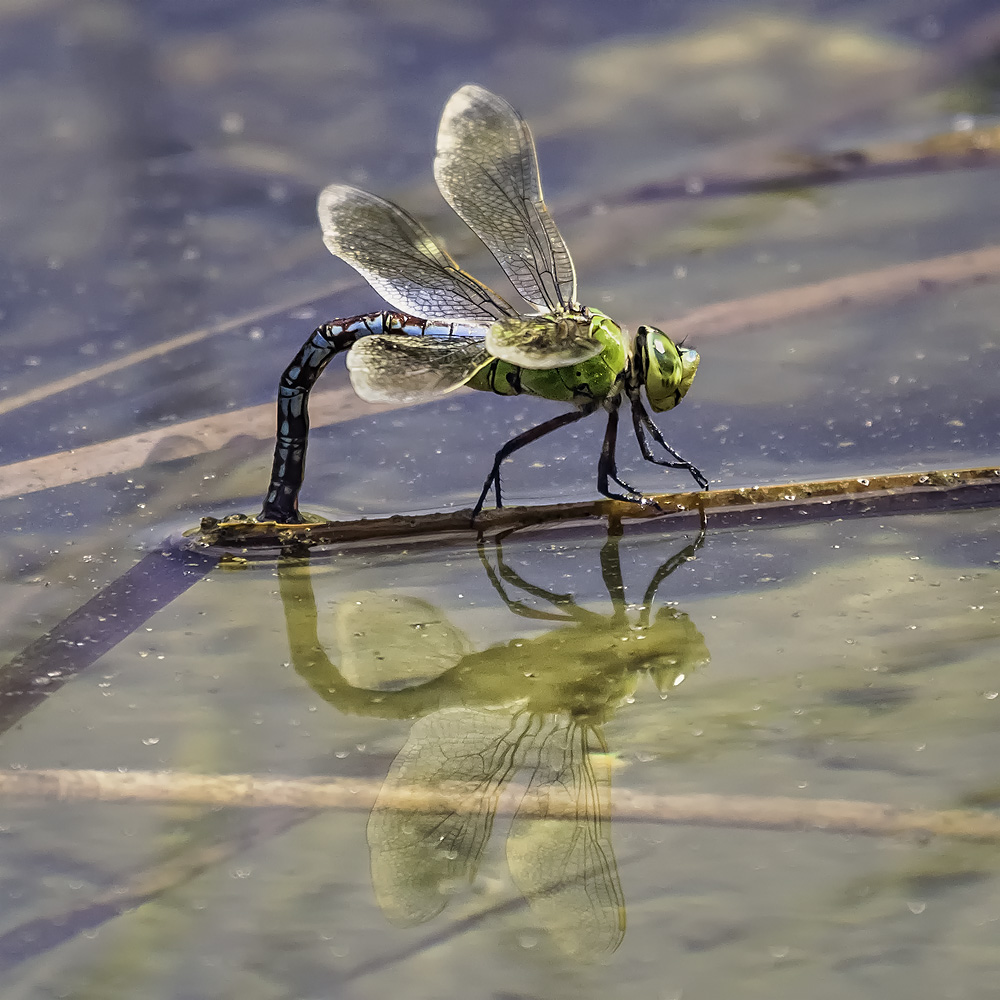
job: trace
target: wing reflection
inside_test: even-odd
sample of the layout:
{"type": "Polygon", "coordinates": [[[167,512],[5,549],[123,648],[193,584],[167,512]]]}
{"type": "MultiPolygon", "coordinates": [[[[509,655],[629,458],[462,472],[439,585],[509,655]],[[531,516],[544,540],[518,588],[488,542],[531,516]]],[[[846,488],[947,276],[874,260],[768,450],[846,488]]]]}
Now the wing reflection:
{"type": "Polygon", "coordinates": [[[391,922],[403,926],[421,923],[440,912],[451,897],[474,880],[491,830],[500,793],[522,764],[520,750],[523,734],[508,712],[454,708],[434,712],[414,724],[406,745],[394,760],[369,820],[368,833],[373,884],[378,904],[391,922]],[[397,787],[437,789],[450,782],[457,782],[456,809],[446,813],[415,813],[388,806],[397,787]]]}
{"type": "Polygon", "coordinates": [[[474,882],[503,794],[517,773],[528,776],[507,837],[507,861],[514,882],[557,946],[571,955],[595,957],[618,948],[625,931],[625,906],[610,836],[611,768],[602,726],[648,674],[662,693],[709,659],[703,638],[686,614],[668,606],[650,614],[657,586],[696,554],[702,535],[667,559],[653,577],[634,622],[630,620],[621,573],[618,532],[612,531],[601,552],[601,574],[611,601],[610,615],[579,606],[572,594],[561,594],[530,583],[504,560],[502,537],[478,550],[488,579],[509,611],[521,617],[562,623],[551,631],[474,651],[468,638],[439,608],[414,597],[373,592],[348,593],[336,606],[335,623],[341,666],[334,666],[318,640],[316,607],[307,562],[285,558],[278,568],[294,667],[319,695],[345,713],[417,720],[386,778],[367,825],[372,879],[377,902],[390,923],[407,927],[428,921],[474,882]],[[430,812],[400,808],[400,790],[412,797],[424,791],[438,803],[430,812]]]}

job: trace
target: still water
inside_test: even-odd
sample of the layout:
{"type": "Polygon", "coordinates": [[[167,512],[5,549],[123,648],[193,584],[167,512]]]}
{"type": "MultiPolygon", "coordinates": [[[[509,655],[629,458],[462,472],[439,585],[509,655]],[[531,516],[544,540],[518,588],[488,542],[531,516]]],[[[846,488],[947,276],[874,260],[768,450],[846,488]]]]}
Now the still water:
{"type": "MultiPolygon", "coordinates": [[[[382,307],[377,297],[322,248],[313,208],[316,191],[333,179],[366,186],[418,214],[470,271],[502,289],[496,267],[442,205],[431,180],[434,129],[446,96],[473,80],[514,102],[534,128],[548,201],[578,265],[581,298],[628,326],[665,323],[698,307],[997,243],[996,168],[909,171],[874,180],[702,197],[695,179],[765,177],[820,152],[906,144],[956,127],[997,125],[996,78],[960,61],[945,75],[917,71],[985,12],[970,4],[786,4],[779,13],[723,4],[530,4],[136,4],[86,2],[0,5],[4,190],[0,194],[4,350],[0,356],[0,586],[4,660],[34,649],[4,673],[0,775],[49,768],[141,776],[148,790],[131,803],[5,797],[0,827],[0,981],[10,997],[637,997],[990,997],[1000,969],[1000,887],[996,843],[909,833],[878,837],[850,827],[856,805],[989,811],[997,806],[1000,545],[994,509],[745,526],[582,523],[486,537],[347,547],[244,561],[180,547],[201,515],[257,511],[270,464],[274,390],[281,370],[317,322],[382,307]],[[342,779],[358,798],[329,807],[155,801],[178,776],[342,779]],[[837,832],[773,820],[777,798],[842,816],[837,832]],[[686,177],[689,197],[629,202],[639,184],[686,177]],[[713,817],[683,815],[692,795],[715,795],[713,817]],[[863,85],[876,71],[908,85],[863,85]],[[443,795],[420,812],[402,800],[443,795]]],[[[997,463],[997,286],[988,283],[698,339],[702,367],[690,395],[660,422],[669,440],[719,487],[997,463]]],[[[470,507],[500,443],[557,411],[547,402],[466,394],[382,413],[352,400],[340,365],[319,383],[334,402],[313,430],[303,508],[333,518],[470,507]]],[[[508,503],[590,500],[603,426],[597,417],[538,442],[504,468],[508,503]]],[[[623,447],[622,474],[649,492],[689,487],[623,447]]]]}

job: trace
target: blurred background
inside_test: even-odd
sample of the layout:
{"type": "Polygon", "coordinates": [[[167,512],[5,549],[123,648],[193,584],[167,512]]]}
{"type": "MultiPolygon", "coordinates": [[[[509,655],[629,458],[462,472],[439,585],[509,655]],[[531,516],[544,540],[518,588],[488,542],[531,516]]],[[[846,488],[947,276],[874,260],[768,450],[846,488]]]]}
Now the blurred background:
{"type": "MultiPolygon", "coordinates": [[[[338,180],[390,197],[425,222],[469,271],[507,295],[500,269],[435,192],[431,168],[439,112],[455,88],[474,81],[510,100],[534,130],[547,201],[576,260],[581,300],[629,326],[667,323],[703,306],[979,248],[999,242],[1000,15],[987,0],[780,3],[402,0],[0,0],[0,620],[9,657],[54,626],[171,534],[232,511],[256,514],[271,466],[274,397],[280,373],[318,323],[383,307],[376,294],[323,248],[314,210],[318,190],[338,180]]],[[[31,806],[0,826],[1,964],[10,996],[385,996],[637,996],[915,995],[936,974],[934,996],[988,997],[1000,966],[993,930],[1000,915],[991,854],[918,856],[917,844],[882,843],[875,863],[858,840],[707,839],[626,828],[618,847],[636,906],[625,945],[600,968],[550,962],[546,933],[488,919],[437,938],[386,928],[368,885],[364,819],[335,817],[268,843],[254,865],[236,861],[112,926],[88,919],[50,945],[35,922],[74,912],[160,855],[230,827],[181,808],[31,806]],[[984,895],[955,901],[915,936],[907,923],[940,884],[984,895]]],[[[704,631],[713,665],[685,683],[710,684],[665,737],[660,694],[649,685],[611,749],[650,768],[630,778],[653,792],[680,788],[951,803],[956,784],[995,781],[996,516],[986,513],[719,535],[664,588],[704,631]],[[869,698],[872,665],[953,662],[967,668],[953,688],[922,675],[869,698]],[[762,727],[756,678],[778,677],[762,727]]],[[[702,367],[689,397],[660,421],[668,440],[721,486],[996,463],[1000,415],[996,283],[983,283],[693,339],[702,367]]],[[[293,671],[273,566],[211,576],[2,738],[3,765],[386,775],[410,723],[335,717],[293,671]]],[[[462,393],[419,407],[382,413],[353,398],[339,360],[317,386],[328,401],[313,430],[302,508],[333,518],[470,507],[502,441],[554,413],[553,403],[462,393]]],[[[497,600],[472,543],[452,550],[346,556],[316,581],[325,614],[357,590],[406,592],[454,615],[472,650],[507,641],[525,624],[497,600]]],[[[591,499],[603,425],[597,418],[543,439],[504,468],[508,504],[591,499]]],[[[511,545],[520,574],[610,616],[600,527],[511,545]]],[[[678,540],[645,532],[624,547],[637,598],[678,540]]],[[[623,439],[622,474],[648,492],[690,488],[686,478],[648,466],[623,439]]],[[[478,888],[488,894],[507,877],[500,861],[478,888]]]]}

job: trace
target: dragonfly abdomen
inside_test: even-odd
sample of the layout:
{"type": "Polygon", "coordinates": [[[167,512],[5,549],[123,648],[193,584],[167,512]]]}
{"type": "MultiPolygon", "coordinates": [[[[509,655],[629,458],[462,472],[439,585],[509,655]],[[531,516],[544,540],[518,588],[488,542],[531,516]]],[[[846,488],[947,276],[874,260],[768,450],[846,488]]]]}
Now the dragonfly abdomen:
{"type": "Polygon", "coordinates": [[[460,326],[456,324],[433,323],[398,312],[386,311],[358,315],[325,323],[316,329],[285,370],[279,382],[276,443],[272,475],[260,519],[294,524],[300,520],[297,507],[298,490],[303,477],[309,426],[308,405],[309,392],[332,358],[351,347],[362,337],[387,332],[404,332],[419,335],[434,331],[443,326],[460,326]]]}
{"type": "Polygon", "coordinates": [[[393,310],[384,310],[379,312],[358,315],[329,322],[316,329],[299,354],[303,355],[311,348],[316,352],[336,353],[352,346],[354,342],[364,336],[382,334],[404,334],[412,336],[430,336],[438,338],[483,336],[486,328],[483,324],[473,324],[456,321],[441,321],[424,319],[393,310]]]}
{"type": "Polygon", "coordinates": [[[378,320],[374,321],[369,317],[358,317],[369,320],[367,333],[403,334],[413,336],[427,336],[439,339],[483,337],[489,324],[478,324],[455,321],[426,320],[393,311],[385,311],[378,315],[378,320]]]}

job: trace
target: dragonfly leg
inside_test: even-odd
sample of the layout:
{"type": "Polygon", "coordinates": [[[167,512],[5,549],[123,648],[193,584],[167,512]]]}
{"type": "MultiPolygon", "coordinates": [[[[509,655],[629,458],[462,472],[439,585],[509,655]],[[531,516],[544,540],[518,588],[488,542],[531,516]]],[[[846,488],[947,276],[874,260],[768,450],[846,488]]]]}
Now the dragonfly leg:
{"type": "Polygon", "coordinates": [[[301,523],[302,518],[298,510],[298,496],[303,480],[309,427],[308,396],[314,384],[332,358],[338,353],[351,347],[359,335],[353,321],[337,320],[318,327],[303,346],[281,376],[277,402],[277,434],[270,484],[257,520],[284,523],[301,523]]]}
{"type": "Polygon", "coordinates": [[[687,470],[701,489],[705,490],[709,488],[708,480],[698,468],[678,454],[665,440],[659,429],[649,416],[637,394],[630,397],[635,434],[644,459],[654,464],[666,467],[687,470]],[[645,435],[647,430],[653,438],[674,460],[659,459],[654,456],[645,435]]]}
{"type": "Polygon", "coordinates": [[[595,402],[586,404],[577,409],[560,414],[512,438],[496,452],[493,464],[472,514],[473,523],[482,510],[487,497],[491,489],[495,489],[496,508],[503,508],[500,479],[500,466],[509,455],[552,431],[556,430],[591,414],[597,409],[599,404],[595,402]]]}
{"type": "Polygon", "coordinates": [[[680,566],[687,562],[695,559],[698,551],[704,543],[706,535],[706,524],[704,512],[702,509],[699,530],[694,541],[681,549],[670,557],[660,566],[648,585],[642,601],[643,612],[640,624],[647,625],[650,613],[656,592],[660,584],[680,566]]]}
{"type": "Polygon", "coordinates": [[[505,587],[505,583],[513,587],[519,587],[526,590],[530,595],[538,597],[557,607],[568,605],[571,610],[577,610],[571,594],[558,594],[530,584],[503,562],[502,545],[499,537],[494,540],[497,564],[495,571],[485,553],[485,544],[481,535],[477,544],[478,555],[492,586],[506,606],[513,613],[523,617],[542,620],[561,621],[574,621],[577,617],[571,613],[558,613],[534,608],[510,596],[505,587]]]}
{"type": "Polygon", "coordinates": [[[616,447],[620,399],[609,412],[608,421],[598,466],[598,491],[607,498],[628,502],[638,503],[642,506],[657,506],[655,502],[643,496],[642,493],[618,477],[616,465],[616,447]],[[625,490],[626,494],[619,494],[609,490],[609,478],[625,490]]]}

